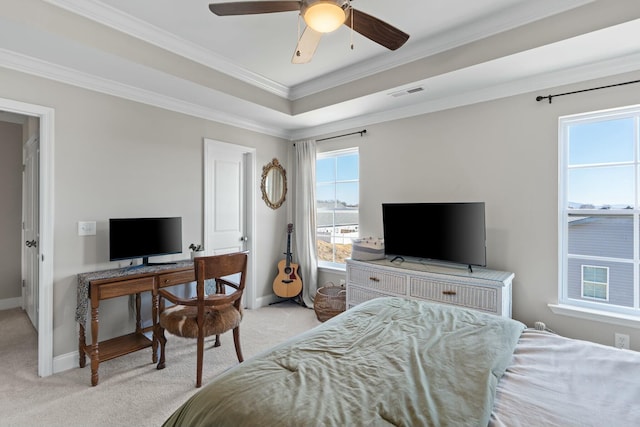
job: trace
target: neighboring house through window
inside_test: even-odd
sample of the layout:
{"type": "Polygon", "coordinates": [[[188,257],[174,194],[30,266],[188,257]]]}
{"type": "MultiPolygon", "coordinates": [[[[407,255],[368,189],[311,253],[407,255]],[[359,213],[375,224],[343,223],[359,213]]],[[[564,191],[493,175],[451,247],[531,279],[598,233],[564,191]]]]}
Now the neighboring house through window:
{"type": "Polygon", "coordinates": [[[639,203],[640,179],[640,106],[562,117],[559,122],[560,153],[559,194],[560,219],[559,223],[560,255],[560,275],[559,304],[627,315],[640,316],[639,286],[640,278],[640,207],[639,203]]]}
{"type": "Polygon", "coordinates": [[[350,257],[353,239],[358,237],[359,215],[359,159],[358,148],[318,153],[316,167],[317,241],[318,265],[322,267],[329,267],[344,268],[345,260],[350,257]]]}

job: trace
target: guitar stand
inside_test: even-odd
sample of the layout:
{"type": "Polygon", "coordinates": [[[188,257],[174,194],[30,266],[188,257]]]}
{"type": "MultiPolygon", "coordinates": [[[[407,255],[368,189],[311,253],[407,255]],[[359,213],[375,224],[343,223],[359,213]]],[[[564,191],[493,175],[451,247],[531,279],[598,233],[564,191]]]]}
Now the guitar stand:
{"type": "Polygon", "coordinates": [[[274,302],[268,304],[271,305],[277,304],[285,302],[290,301],[291,301],[305,308],[309,308],[305,303],[302,297],[302,291],[301,293],[294,297],[288,298],[284,298],[274,302]]]}

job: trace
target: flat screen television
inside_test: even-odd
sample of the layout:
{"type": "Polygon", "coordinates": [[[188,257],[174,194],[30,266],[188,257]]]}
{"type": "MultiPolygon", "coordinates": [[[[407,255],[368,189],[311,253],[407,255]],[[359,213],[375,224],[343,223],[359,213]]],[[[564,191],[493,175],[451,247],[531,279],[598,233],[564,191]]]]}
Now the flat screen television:
{"type": "Polygon", "coordinates": [[[449,262],[467,265],[471,271],[471,266],[486,266],[486,249],[485,206],[484,202],[463,202],[459,203],[386,203],[382,205],[385,252],[387,256],[408,257],[449,262]]]}
{"type": "Polygon", "coordinates": [[[109,220],[109,256],[111,261],[142,258],[142,265],[151,265],[164,263],[149,263],[149,257],[182,253],[182,217],[162,217],[160,218],[113,218],[109,220]]]}

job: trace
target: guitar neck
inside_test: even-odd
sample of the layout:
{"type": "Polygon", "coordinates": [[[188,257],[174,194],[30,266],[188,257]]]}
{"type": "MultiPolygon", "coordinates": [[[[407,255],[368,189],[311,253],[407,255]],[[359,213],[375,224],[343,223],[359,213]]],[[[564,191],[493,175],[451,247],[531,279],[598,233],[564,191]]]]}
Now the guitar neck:
{"type": "Polygon", "coordinates": [[[291,245],[291,233],[288,233],[287,242],[286,259],[286,263],[287,267],[289,267],[292,260],[292,254],[290,249],[291,245]]]}

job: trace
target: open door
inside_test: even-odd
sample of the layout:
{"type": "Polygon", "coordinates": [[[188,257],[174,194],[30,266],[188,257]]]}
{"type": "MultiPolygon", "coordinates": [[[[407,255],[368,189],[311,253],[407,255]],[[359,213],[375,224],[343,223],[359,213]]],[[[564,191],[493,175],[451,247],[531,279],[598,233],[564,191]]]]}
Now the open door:
{"type": "Polygon", "coordinates": [[[206,253],[212,255],[247,250],[251,253],[247,270],[246,287],[244,303],[248,308],[255,308],[254,263],[254,247],[253,243],[255,186],[255,149],[217,141],[205,139],[204,152],[205,159],[204,164],[204,248],[206,253]]]}
{"type": "Polygon", "coordinates": [[[36,330],[38,330],[39,297],[38,293],[39,285],[39,266],[38,262],[39,254],[39,149],[39,140],[37,136],[31,136],[23,148],[23,207],[22,212],[23,222],[22,239],[23,243],[22,252],[22,276],[24,309],[36,330]]]}

